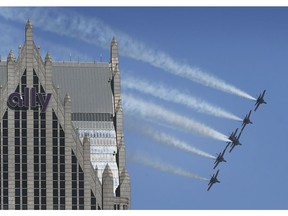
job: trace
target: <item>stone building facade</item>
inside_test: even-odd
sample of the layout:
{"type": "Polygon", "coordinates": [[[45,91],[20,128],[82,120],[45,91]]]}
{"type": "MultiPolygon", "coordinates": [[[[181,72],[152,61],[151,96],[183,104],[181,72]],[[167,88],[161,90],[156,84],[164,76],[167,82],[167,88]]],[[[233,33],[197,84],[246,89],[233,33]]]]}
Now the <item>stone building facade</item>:
{"type": "Polygon", "coordinates": [[[125,148],[123,130],[123,118],[120,89],[120,77],[117,42],[114,37],[111,43],[111,57],[110,62],[64,62],[53,62],[49,54],[42,60],[40,53],[33,40],[32,23],[28,20],[25,29],[25,43],[19,50],[19,55],[16,60],[12,51],[8,54],[7,61],[0,61],[0,204],[0,209],[87,209],[96,210],[130,209],[130,178],[125,166],[125,148]]]}

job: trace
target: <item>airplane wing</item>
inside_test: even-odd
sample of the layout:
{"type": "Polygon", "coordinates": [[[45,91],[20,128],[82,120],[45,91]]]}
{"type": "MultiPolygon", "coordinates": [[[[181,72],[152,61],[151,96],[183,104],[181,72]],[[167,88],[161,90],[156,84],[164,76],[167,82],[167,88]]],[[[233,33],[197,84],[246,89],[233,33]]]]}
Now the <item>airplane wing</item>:
{"type": "Polygon", "coordinates": [[[266,90],[264,90],[262,96],[263,99],[266,92],[266,90]]]}
{"type": "Polygon", "coordinates": [[[230,154],[232,150],[233,150],[235,146],[236,145],[232,144],[232,147],[229,152],[230,154]]]}
{"type": "Polygon", "coordinates": [[[223,156],[230,143],[228,144],[227,144],[222,154],[222,156],[223,156]]]}
{"type": "MultiPolygon", "coordinates": [[[[260,104],[259,102],[254,110],[255,112],[257,110],[260,104]]],[[[255,103],[255,105],[256,105],[256,104],[255,103]]]]}
{"type": "Polygon", "coordinates": [[[246,119],[250,119],[250,116],[252,111],[251,109],[248,115],[248,118],[246,119]]]}
{"type": "Polygon", "coordinates": [[[217,167],[220,162],[218,160],[217,162],[213,168],[214,169],[217,167]]]}
{"type": "Polygon", "coordinates": [[[238,129],[238,127],[235,131],[233,136],[236,137],[236,136],[238,129]]]}
{"type": "Polygon", "coordinates": [[[242,127],[239,135],[242,134],[243,131],[247,124],[243,124],[245,125],[242,127]]]}
{"type": "Polygon", "coordinates": [[[217,178],[219,172],[219,168],[216,173],[215,178],[217,178]]]}
{"type": "Polygon", "coordinates": [[[212,183],[208,188],[207,190],[208,192],[213,185],[212,183]]]}
{"type": "Polygon", "coordinates": [[[239,142],[239,139],[242,134],[242,131],[244,130],[241,130],[237,138],[236,138],[239,142]]]}
{"type": "Polygon", "coordinates": [[[213,184],[212,184],[208,187],[207,191],[209,191],[213,184]]]}

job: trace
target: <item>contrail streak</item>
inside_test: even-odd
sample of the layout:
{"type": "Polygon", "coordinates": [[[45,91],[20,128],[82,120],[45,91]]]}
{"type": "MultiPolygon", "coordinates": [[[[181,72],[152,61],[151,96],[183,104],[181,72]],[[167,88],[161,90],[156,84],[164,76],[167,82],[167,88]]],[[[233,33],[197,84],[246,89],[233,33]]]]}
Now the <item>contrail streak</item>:
{"type": "Polygon", "coordinates": [[[180,127],[192,132],[218,140],[227,142],[230,141],[227,136],[203,124],[168,110],[160,106],[150,103],[145,102],[142,100],[134,98],[134,97],[122,94],[124,109],[129,113],[130,112],[135,114],[139,114],[143,118],[153,118],[157,120],[164,121],[167,123],[180,127]]]}
{"type": "Polygon", "coordinates": [[[143,43],[134,39],[126,34],[121,32],[112,30],[112,28],[100,21],[94,18],[85,17],[73,12],[67,11],[62,10],[62,11],[37,8],[38,9],[24,8],[19,9],[15,8],[1,8],[0,13],[4,19],[15,20],[23,22],[28,18],[32,19],[35,25],[47,31],[73,38],[79,39],[91,44],[95,44],[106,49],[108,48],[111,38],[116,34],[121,46],[120,53],[131,58],[142,61],[161,69],[174,75],[189,79],[193,81],[209,87],[217,89],[227,93],[233,94],[247,99],[256,100],[256,99],[247,93],[210,74],[204,72],[198,68],[194,68],[186,64],[178,62],[166,53],[152,49],[143,43]]]}
{"type": "Polygon", "coordinates": [[[122,80],[122,84],[124,88],[132,89],[139,91],[143,93],[149,94],[164,100],[184,105],[197,111],[215,116],[237,121],[242,121],[242,119],[226,111],[219,107],[217,107],[202,100],[196,98],[187,94],[184,94],[175,89],[169,88],[163,85],[159,84],[158,85],[152,84],[150,82],[129,77],[122,80]]]}
{"type": "Polygon", "coordinates": [[[146,166],[152,167],[152,168],[160,170],[164,172],[166,172],[181,176],[188,177],[201,180],[208,181],[209,181],[209,179],[196,175],[179,167],[174,166],[167,164],[164,163],[157,160],[154,160],[151,158],[138,153],[139,154],[127,154],[128,158],[134,162],[142,164],[146,166]]]}
{"type": "Polygon", "coordinates": [[[213,159],[216,159],[216,157],[210,154],[196,148],[183,141],[179,140],[176,138],[168,134],[162,132],[158,132],[154,131],[151,129],[146,128],[141,131],[141,132],[146,135],[147,135],[152,138],[158,142],[162,143],[166,145],[172,146],[190,153],[196,154],[201,156],[213,159]]]}

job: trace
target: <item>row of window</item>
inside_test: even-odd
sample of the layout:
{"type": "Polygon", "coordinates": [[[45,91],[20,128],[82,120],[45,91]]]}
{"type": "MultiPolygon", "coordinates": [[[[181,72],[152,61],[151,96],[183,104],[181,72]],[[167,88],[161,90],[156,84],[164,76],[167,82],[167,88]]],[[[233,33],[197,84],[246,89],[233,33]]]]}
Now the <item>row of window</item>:
{"type": "Polygon", "coordinates": [[[60,124],[59,125],[58,119],[54,111],[53,110],[52,118],[53,122],[52,124],[52,128],[53,134],[52,132],[53,150],[53,209],[59,209],[64,210],[65,208],[65,134],[63,129],[60,124]]]}
{"type": "MultiPolygon", "coordinates": [[[[114,204],[114,210],[120,210],[120,204],[114,204]]],[[[123,210],[127,210],[128,209],[128,205],[123,205],[122,208],[123,206],[123,210]]]]}
{"type": "Polygon", "coordinates": [[[113,118],[112,114],[108,113],[72,113],[72,121],[111,121],[113,118]]]}
{"type": "Polygon", "coordinates": [[[8,209],[9,201],[8,195],[9,191],[8,178],[8,139],[8,111],[6,110],[5,114],[4,114],[2,123],[3,127],[3,133],[0,135],[3,135],[2,149],[3,149],[2,155],[3,159],[2,165],[3,167],[2,175],[0,181],[0,185],[3,185],[3,188],[1,188],[3,191],[3,203],[0,203],[3,205],[3,209],[8,209]],[[7,133],[4,137],[4,130],[7,130],[7,133]]]}
{"type": "Polygon", "coordinates": [[[105,131],[89,130],[78,130],[78,134],[80,138],[83,138],[85,136],[89,136],[91,138],[115,138],[116,136],[116,135],[115,131],[107,130],[109,131],[105,131]]]}
{"type": "MultiPolygon", "coordinates": [[[[34,173],[37,173],[34,176],[34,209],[47,209],[46,202],[46,113],[39,112],[39,106],[33,111],[33,118],[34,118],[33,122],[34,150],[34,173]]],[[[46,93],[40,83],[35,71],[33,71],[33,87],[35,88],[37,93],[46,93]],[[40,92],[39,91],[40,88],[40,92]]]]}

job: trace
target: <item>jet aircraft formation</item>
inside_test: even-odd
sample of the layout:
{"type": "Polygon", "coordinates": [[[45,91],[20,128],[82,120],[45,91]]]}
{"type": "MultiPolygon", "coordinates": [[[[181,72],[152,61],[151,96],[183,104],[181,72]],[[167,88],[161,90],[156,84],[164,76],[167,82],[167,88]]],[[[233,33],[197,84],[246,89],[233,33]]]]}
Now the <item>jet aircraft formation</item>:
{"type": "MultiPolygon", "coordinates": [[[[235,146],[242,145],[239,140],[242,133],[247,124],[252,124],[252,122],[250,119],[251,114],[252,110],[250,110],[248,114],[245,117],[242,122],[242,127],[237,137],[238,128],[233,132],[230,135],[228,139],[230,140],[227,144],[224,150],[218,154],[217,153],[217,157],[215,160],[213,169],[214,169],[222,162],[228,162],[224,159],[224,155],[225,153],[227,148],[230,146],[229,154],[230,153],[231,153],[235,146]]],[[[264,100],[264,96],[266,91],[265,89],[262,94],[259,95],[256,101],[254,111],[256,111],[261,104],[266,104],[268,103],[264,100]]],[[[209,191],[212,186],[216,183],[220,183],[221,182],[217,179],[219,172],[219,168],[216,173],[212,175],[212,176],[208,184],[208,188],[207,191],[209,191]]]]}

